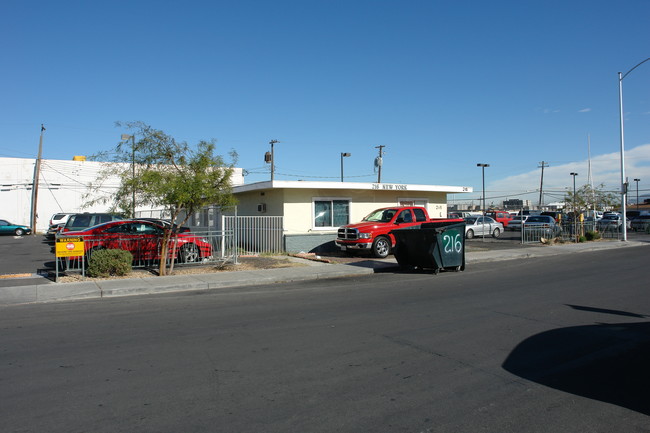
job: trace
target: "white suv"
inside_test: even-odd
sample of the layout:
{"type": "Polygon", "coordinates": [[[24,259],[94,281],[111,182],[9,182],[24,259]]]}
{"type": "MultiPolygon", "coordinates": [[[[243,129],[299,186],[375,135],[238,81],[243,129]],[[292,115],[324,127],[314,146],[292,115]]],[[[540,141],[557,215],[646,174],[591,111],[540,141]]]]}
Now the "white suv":
{"type": "Polygon", "coordinates": [[[73,214],[69,213],[57,213],[52,216],[49,223],[50,226],[54,225],[65,224],[70,216],[71,215],[73,214]]]}

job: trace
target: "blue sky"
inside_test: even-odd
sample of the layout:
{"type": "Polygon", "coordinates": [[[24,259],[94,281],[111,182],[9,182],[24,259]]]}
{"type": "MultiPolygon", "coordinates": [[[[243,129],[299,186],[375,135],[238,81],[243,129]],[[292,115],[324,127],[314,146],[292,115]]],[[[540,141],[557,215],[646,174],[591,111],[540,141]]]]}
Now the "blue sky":
{"type": "MultiPolygon", "coordinates": [[[[233,149],[239,153],[238,166],[247,170],[246,183],[270,179],[269,168],[262,158],[275,138],[276,180],[339,180],[341,151],[353,153],[345,162],[346,181],[376,182],[373,162],[380,144],[385,146],[382,182],[473,186],[476,192],[455,200],[477,199],[481,193],[481,171],[475,164],[485,162],[487,199],[518,198],[539,199],[540,161],[548,162],[543,181],[548,203],[573,183],[569,172],[578,171],[578,186],[587,182],[587,143],[590,136],[593,181],[618,191],[620,179],[618,101],[618,71],[625,72],[650,56],[649,0],[529,1],[310,0],[168,1],[39,1],[3,0],[0,11],[3,69],[0,85],[0,156],[32,158],[36,156],[41,123],[45,123],[44,158],[66,159],[113,148],[124,131],[113,126],[115,121],[142,121],[190,143],[215,138],[222,155],[233,149]]],[[[630,179],[641,178],[640,194],[650,193],[650,67],[647,61],[624,80],[626,171],[630,179]]]]}

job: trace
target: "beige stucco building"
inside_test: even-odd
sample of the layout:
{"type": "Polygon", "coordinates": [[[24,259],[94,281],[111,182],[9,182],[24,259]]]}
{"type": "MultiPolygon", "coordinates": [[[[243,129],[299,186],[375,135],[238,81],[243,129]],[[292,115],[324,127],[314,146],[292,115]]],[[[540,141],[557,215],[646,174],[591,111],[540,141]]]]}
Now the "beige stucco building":
{"type": "Polygon", "coordinates": [[[327,243],[333,244],[337,229],[342,225],[359,221],[373,210],[383,207],[413,205],[426,207],[431,218],[447,218],[447,194],[472,193],[474,188],[466,186],[421,185],[382,183],[288,181],[267,181],[245,185],[235,186],[233,190],[239,202],[236,213],[241,216],[283,216],[283,228],[285,239],[285,247],[287,251],[308,251],[328,249],[327,243]]]}

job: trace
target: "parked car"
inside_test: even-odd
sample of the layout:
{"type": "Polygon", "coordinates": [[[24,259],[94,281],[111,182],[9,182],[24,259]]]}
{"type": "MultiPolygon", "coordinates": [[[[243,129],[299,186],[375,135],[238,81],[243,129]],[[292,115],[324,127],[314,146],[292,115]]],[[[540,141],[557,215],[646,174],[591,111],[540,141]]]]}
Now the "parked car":
{"type": "Polygon", "coordinates": [[[506,229],[508,230],[515,231],[519,231],[521,230],[522,222],[524,222],[528,219],[529,215],[517,215],[513,217],[513,218],[509,223],[506,229]]]}
{"type": "Polygon", "coordinates": [[[509,212],[503,211],[488,211],[485,215],[492,218],[498,222],[502,223],[505,229],[506,228],[507,228],[509,223],[512,219],[513,217],[509,212]]]}
{"type": "Polygon", "coordinates": [[[72,231],[78,231],[86,229],[93,226],[107,222],[120,220],[124,219],[120,215],[107,213],[78,213],[70,215],[66,223],[59,232],[62,233],[72,231]]]}
{"type": "Polygon", "coordinates": [[[523,225],[524,232],[533,233],[533,232],[545,238],[553,238],[561,235],[562,231],[561,227],[556,222],[552,216],[544,215],[530,215],[523,225]]]}
{"type": "Polygon", "coordinates": [[[51,226],[65,224],[72,213],[55,213],[50,219],[49,224],[50,228],[51,226]]]}
{"type": "Polygon", "coordinates": [[[537,210],[520,210],[518,213],[518,215],[530,215],[528,216],[536,215],[540,215],[541,213],[541,211],[537,210]]]}
{"type": "Polygon", "coordinates": [[[50,226],[45,234],[45,238],[49,240],[53,240],[56,236],[62,229],[65,225],[65,223],[61,223],[63,224],[58,224],[50,225],[50,226]]]}
{"type": "MultiPolygon", "coordinates": [[[[163,225],[152,221],[140,220],[119,220],[105,223],[82,230],[66,232],[66,236],[78,236],[83,238],[85,251],[88,256],[92,256],[93,252],[102,249],[120,249],[130,251],[135,261],[140,260],[159,260],[161,240],[164,233],[163,225]]],[[[184,263],[197,262],[212,255],[212,246],[207,239],[188,232],[172,234],[168,258],[177,256],[179,261],[184,263]]]]}
{"type": "Polygon", "coordinates": [[[495,238],[499,237],[504,230],[503,224],[487,216],[481,216],[479,217],[471,217],[465,218],[465,236],[468,240],[478,236],[492,235],[495,238]]]}
{"type": "MultiPolygon", "coordinates": [[[[138,218],[138,220],[149,221],[157,223],[164,226],[166,228],[168,228],[172,226],[171,221],[166,219],[156,218],[138,218]]],[[[183,226],[181,226],[179,230],[177,224],[174,224],[173,227],[175,232],[180,233],[188,232],[191,231],[189,227],[183,226]]]]}
{"type": "Polygon", "coordinates": [[[650,226],[650,214],[644,214],[636,217],[632,219],[630,225],[631,225],[631,229],[635,231],[647,231],[650,226]]]}
{"type": "Polygon", "coordinates": [[[569,215],[563,213],[558,211],[545,211],[540,214],[541,215],[551,216],[556,222],[556,223],[561,224],[569,219],[569,215]]]}
{"type": "Polygon", "coordinates": [[[0,234],[14,234],[12,235],[20,236],[31,233],[31,228],[27,226],[22,225],[14,224],[6,220],[0,220],[0,234]]]}
{"type": "Polygon", "coordinates": [[[601,219],[597,223],[597,229],[600,231],[622,231],[622,218],[620,214],[616,213],[605,213],[601,219]]]}
{"type": "Polygon", "coordinates": [[[641,215],[641,211],[633,210],[630,210],[626,211],[626,219],[630,220],[637,217],[641,215]]]}

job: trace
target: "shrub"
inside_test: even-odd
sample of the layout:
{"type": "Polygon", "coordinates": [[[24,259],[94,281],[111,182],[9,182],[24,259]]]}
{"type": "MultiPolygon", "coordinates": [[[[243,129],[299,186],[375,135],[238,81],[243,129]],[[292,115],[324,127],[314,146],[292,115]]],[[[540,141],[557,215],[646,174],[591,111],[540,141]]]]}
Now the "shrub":
{"type": "Polygon", "coordinates": [[[89,265],[87,271],[88,276],[93,277],[124,276],[131,272],[133,257],[129,251],[116,249],[103,249],[92,252],[92,253],[89,259],[89,265]]]}
{"type": "Polygon", "coordinates": [[[580,235],[578,239],[578,240],[579,243],[583,243],[587,241],[587,240],[586,236],[580,235]]]}
{"type": "Polygon", "coordinates": [[[586,233],[585,231],[585,237],[587,241],[591,241],[601,239],[601,234],[598,232],[591,231],[587,231],[586,233]]]}

